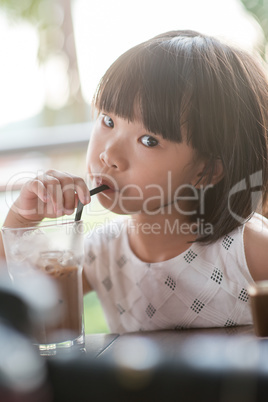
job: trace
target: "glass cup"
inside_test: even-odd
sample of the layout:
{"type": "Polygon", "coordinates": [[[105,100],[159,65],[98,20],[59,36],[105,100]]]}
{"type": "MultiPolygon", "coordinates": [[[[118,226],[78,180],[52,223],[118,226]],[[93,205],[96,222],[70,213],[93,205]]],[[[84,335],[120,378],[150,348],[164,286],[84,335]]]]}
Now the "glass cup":
{"type": "MultiPolygon", "coordinates": [[[[2,233],[8,271],[11,278],[14,283],[22,282],[24,287],[34,272],[48,276],[57,288],[56,304],[50,317],[43,317],[36,322],[34,333],[34,342],[37,346],[41,355],[54,355],[62,351],[84,350],[85,338],[84,332],[83,311],[82,271],[83,259],[84,227],[82,221],[52,221],[45,221],[29,227],[19,228],[2,227],[2,233]]],[[[47,297],[51,297],[48,292],[47,297]]]]}
{"type": "Polygon", "coordinates": [[[255,335],[262,337],[268,337],[268,281],[266,280],[257,282],[249,288],[249,294],[251,301],[251,305],[255,335]]]}

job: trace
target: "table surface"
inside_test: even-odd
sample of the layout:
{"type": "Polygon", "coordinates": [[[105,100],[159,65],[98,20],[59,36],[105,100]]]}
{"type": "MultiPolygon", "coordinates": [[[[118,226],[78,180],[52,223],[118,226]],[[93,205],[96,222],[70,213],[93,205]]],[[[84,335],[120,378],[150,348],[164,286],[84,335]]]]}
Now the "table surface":
{"type": "MultiPolygon", "coordinates": [[[[248,351],[250,348],[263,347],[264,341],[268,351],[268,338],[260,338],[255,335],[253,325],[243,326],[219,328],[214,328],[174,330],[147,331],[126,333],[121,335],[117,334],[87,334],[85,346],[86,350],[86,355],[92,358],[103,359],[114,359],[123,347],[124,353],[128,355],[143,343],[147,345],[151,345],[161,358],[165,358],[180,359],[182,354],[185,358],[187,352],[194,348],[196,354],[206,354],[211,349],[211,345],[214,344],[214,353],[218,347],[223,355],[225,347],[230,349],[233,347],[237,349],[238,345],[243,355],[242,347],[248,351]],[[197,353],[197,349],[193,346],[198,343],[203,345],[197,353]]],[[[219,351],[217,353],[219,358],[219,351]]]]}
{"type": "Polygon", "coordinates": [[[255,334],[252,326],[222,328],[150,331],[120,334],[86,334],[86,353],[79,357],[69,361],[53,359],[48,361],[49,375],[55,395],[55,402],[72,402],[77,399],[81,402],[88,402],[89,397],[96,402],[102,402],[106,400],[110,402],[221,402],[267,402],[268,386],[268,338],[258,338],[255,334]]]}
{"type": "Polygon", "coordinates": [[[117,349],[123,344],[129,343],[129,347],[134,346],[137,339],[141,340],[150,341],[167,356],[171,356],[178,351],[181,345],[198,338],[199,339],[211,341],[224,340],[235,341],[245,339],[255,344],[258,344],[267,338],[259,338],[255,336],[253,326],[242,326],[219,328],[190,329],[178,330],[168,330],[150,331],[126,333],[121,335],[117,334],[87,334],[85,340],[86,354],[91,357],[98,358],[104,358],[116,353],[117,349]]]}
{"type": "Polygon", "coordinates": [[[86,354],[91,357],[96,358],[100,355],[105,353],[105,352],[119,336],[118,334],[87,334],[85,338],[85,346],[86,354]]]}

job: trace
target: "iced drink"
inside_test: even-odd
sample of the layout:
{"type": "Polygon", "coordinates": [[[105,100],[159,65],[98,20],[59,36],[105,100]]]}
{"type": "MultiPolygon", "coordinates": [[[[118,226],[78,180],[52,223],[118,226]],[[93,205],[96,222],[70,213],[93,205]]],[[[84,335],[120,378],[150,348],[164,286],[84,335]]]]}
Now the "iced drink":
{"type": "Polygon", "coordinates": [[[83,325],[82,282],[81,273],[82,267],[75,260],[75,259],[70,252],[54,251],[40,253],[41,255],[37,263],[37,268],[51,277],[56,284],[59,292],[58,303],[56,307],[58,317],[55,325],[40,327],[36,334],[36,339],[38,343],[43,344],[59,342],[70,339],[77,338],[83,330],[83,325]]]}
{"type": "MultiPolygon", "coordinates": [[[[53,306],[49,314],[37,317],[34,334],[35,342],[38,346],[41,354],[46,355],[54,354],[59,350],[74,348],[82,349],[84,344],[83,307],[82,276],[82,269],[84,249],[84,233],[82,221],[54,221],[50,221],[26,228],[2,228],[3,239],[9,274],[14,282],[26,284],[33,272],[47,275],[56,286],[57,290],[53,306]]],[[[50,300],[50,294],[45,294],[46,300],[50,300]]]]}
{"type": "Polygon", "coordinates": [[[268,281],[260,281],[253,286],[249,289],[249,293],[251,301],[251,305],[253,318],[254,328],[256,335],[262,337],[268,337],[268,281]]]}

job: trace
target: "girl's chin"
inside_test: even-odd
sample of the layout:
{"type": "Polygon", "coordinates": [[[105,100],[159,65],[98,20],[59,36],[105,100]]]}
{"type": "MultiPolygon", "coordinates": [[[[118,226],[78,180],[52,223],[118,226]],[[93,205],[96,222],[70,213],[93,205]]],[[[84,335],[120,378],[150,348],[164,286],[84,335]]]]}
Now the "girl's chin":
{"type": "Polygon", "coordinates": [[[100,194],[103,196],[99,196],[99,193],[98,195],[98,200],[102,207],[108,210],[113,213],[123,215],[131,215],[133,214],[140,213],[140,210],[136,211],[136,208],[131,208],[131,206],[129,205],[124,205],[113,198],[113,199],[108,196],[108,193],[105,197],[105,194],[100,194]]]}
{"type": "Polygon", "coordinates": [[[137,202],[122,198],[119,197],[119,193],[112,190],[106,190],[97,195],[98,200],[102,207],[114,213],[118,214],[129,215],[140,214],[157,215],[160,213],[164,213],[165,207],[161,206],[158,202],[145,203],[141,201],[137,206],[137,202]]]}

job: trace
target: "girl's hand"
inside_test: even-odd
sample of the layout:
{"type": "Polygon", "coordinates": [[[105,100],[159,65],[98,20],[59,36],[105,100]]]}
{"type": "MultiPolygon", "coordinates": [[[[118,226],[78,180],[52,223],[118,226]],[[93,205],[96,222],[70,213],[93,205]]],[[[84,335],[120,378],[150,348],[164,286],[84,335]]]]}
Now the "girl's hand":
{"type": "Polygon", "coordinates": [[[14,214],[17,215],[16,220],[21,221],[28,220],[39,221],[46,217],[50,218],[54,218],[66,215],[71,215],[74,211],[77,205],[79,198],[83,204],[88,204],[90,201],[90,193],[83,179],[73,175],[54,170],[50,170],[45,173],[36,177],[36,178],[25,183],[22,188],[19,196],[12,207],[13,217],[14,220],[14,214]]]}

